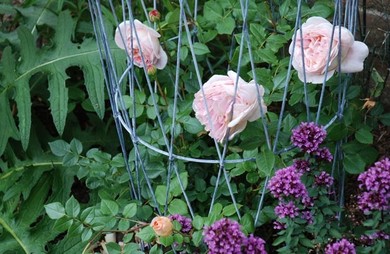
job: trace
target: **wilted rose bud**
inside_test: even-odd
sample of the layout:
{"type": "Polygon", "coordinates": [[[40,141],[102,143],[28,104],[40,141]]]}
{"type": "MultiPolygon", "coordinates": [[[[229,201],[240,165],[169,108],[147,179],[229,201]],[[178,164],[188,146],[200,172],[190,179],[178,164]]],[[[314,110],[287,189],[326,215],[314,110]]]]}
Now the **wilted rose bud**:
{"type": "Polygon", "coordinates": [[[152,220],[150,225],[158,236],[168,236],[172,234],[173,230],[173,225],[171,220],[167,217],[161,216],[157,216],[152,220]]]}
{"type": "Polygon", "coordinates": [[[152,22],[154,22],[159,21],[161,16],[158,10],[155,9],[149,12],[149,17],[152,22]]]}

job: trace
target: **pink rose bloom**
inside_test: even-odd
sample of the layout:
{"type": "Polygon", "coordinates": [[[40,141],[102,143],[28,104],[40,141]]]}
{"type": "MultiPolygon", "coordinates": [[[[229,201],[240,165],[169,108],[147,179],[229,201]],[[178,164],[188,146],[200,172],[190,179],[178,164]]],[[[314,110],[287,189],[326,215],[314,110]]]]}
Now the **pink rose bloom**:
{"type": "Polygon", "coordinates": [[[166,66],[167,62],[167,55],[160,45],[159,40],[160,34],[151,28],[143,24],[139,20],[134,20],[134,24],[137,35],[139,40],[139,44],[136,36],[135,31],[132,31],[133,26],[131,25],[130,21],[125,21],[119,24],[119,25],[115,32],[115,42],[119,48],[127,50],[129,56],[133,58],[134,65],[140,67],[144,67],[142,62],[141,51],[143,55],[145,63],[147,68],[155,67],[158,69],[162,69],[166,66]]]}
{"type": "MultiPolygon", "coordinates": [[[[296,40],[292,65],[298,72],[298,76],[301,81],[304,81],[303,68],[301,49],[303,43],[305,71],[306,69],[306,81],[317,84],[323,83],[326,69],[326,65],[328,57],[332,34],[333,25],[325,19],[320,17],[310,17],[302,26],[302,33],[303,39],[302,41],[299,29],[296,34],[296,40]]],[[[327,71],[327,80],[332,77],[339,64],[341,68],[341,73],[351,73],[358,72],[363,70],[363,61],[369,55],[368,47],[363,42],[355,41],[351,32],[345,27],[336,26],[334,32],[329,64],[327,71]],[[341,44],[341,63],[338,62],[339,47],[341,44]],[[341,31],[341,38],[339,38],[339,31],[341,31]]],[[[293,43],[290,43],[289,52],[291,55],[293,48],[293,43]]]]}
{"type": "MultiPolygon", "coordinates": [[[[261,115],[260,107],[258,101],[258,94],[256,90],[258,88],[260,96],[264,96],[264,88],[257,84],[253,80],[248,83],[239,78],[236,99],[234,105],[234,111],[232,116],[232,109],[235,90],[235,83],[237,75],[234,71],[229,71],[228,76],[222,75],[213,75],[203,86],[204,96],[201,90],[196,93],[193,104],[193,108],[196,114],[196,118],[204,125],[206,131],[210,131],[209,135],[221,143],[225,138],[227,133],[227,129],[230,128],[229,135],[229,140],[245,129],[248,121],[256,121],[261,115]],[[209,112],[207,114],[207,108],[209,112]]],[[[264,114],[267,112],[267,108],[262,99],[261,103],[264,114]]]]}
{"type": "Polygon", "coordinates": [[[162,216],[158,216],[154,218],[153,219],[150,224],[154,231],[158,236],[168,236],[172,234],[173,232],[173,225],[171,219],[167,217],[162,216]]]}

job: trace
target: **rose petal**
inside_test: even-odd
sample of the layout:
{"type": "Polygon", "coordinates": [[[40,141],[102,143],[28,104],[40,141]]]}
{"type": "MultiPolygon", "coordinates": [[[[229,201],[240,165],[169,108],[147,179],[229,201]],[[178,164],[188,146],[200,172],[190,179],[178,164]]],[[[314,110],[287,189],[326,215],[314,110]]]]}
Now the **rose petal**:
{"type": "Polygon", "coordinates": [[[127,33],[132,30],[127,31],[126,29],[129,28],[130,30],[130,23],[129,21],[125,21],[121,23],[120,23],[117,28],[115,32],[115,42],[119,48],[123,49],[127,48],[126,47],[124,43],[125,42],[126,42],[127,33]]]}
{"type": "Polygon", "coordinates": [[[161,69],[165,68],[166,64],[167,64],[168,58],[166,53],[162,48],[161,46],[160,48],[160,57],[155,66],[157,69],[161,69]]]}
{"type": "Polygon", "coordinates": [[[369,52],[367,45],[362,42],[356,41],[355,41],[352,46],[349,50],[347,55],[341,64],[341,72],[344,73],[351,73],[358,72],[363,70],[363,63],[366,57],[368,56],[369,52]]]}
{"type": "MultiPolygon", "coordinates": [[[[306,82],[316,84],[321,84],[324,82],[325,74],[320,74],[310,73],[306,72],[306,82]]],[[[335,70],[329,70],[327,76],[326,81],[330,79],[334,74],[335,70]]],[[[298,72],[298,76],[301,81],[304,82],[304,77],[303,72],[298,72]]]]}

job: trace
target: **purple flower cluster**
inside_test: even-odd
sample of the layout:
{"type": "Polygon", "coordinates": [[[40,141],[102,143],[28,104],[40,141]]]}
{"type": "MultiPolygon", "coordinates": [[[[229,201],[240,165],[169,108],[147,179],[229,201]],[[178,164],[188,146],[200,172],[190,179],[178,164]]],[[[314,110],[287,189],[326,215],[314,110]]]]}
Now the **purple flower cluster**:
{"type": "Polygon", "coordinates": [[[360,237],[360,241],[364,243],[366,245],[370,245],[374,244],[375,240],[388,240],[390,239],[390,235],[382,231],[378,231],[368,235],[363,235],[360,237]]]}
{"type": "Polygon", "coordinates": [[[313,122],[302,122],[298,127],[293,130],[292,129],[292,133],[291,140],[294,145],[300,148],[305,152],[310,153],[316,152],[318,150],[319,146],[324,140],[325,139],[327,134],[324,128],[319,126],[313,122]]]}
{"type": "Polygon", "coordinates": [[[318,148],[314,153],[317,157],[317,159],[324,161],[331,162],[333,159],[333,157],[328,148],[324,147],[320,148],[318,148]]]}
{"type": "Polygon", "coordinates": [[[244,246],[244,250],[243,253],[248,254],[267,254],[266,250],[265,249],[265,241],[261,238],[253,236],[253,234],[250,235],[250,236],[246,238],[244,246]]]}
{"type": "Polygon", "coordinates": [[[204,237],[204,241],[208,247],[209,251],[208,254],[238,254],[242,253],[241,250],[245,237],[244,233],[240,230],[240,226],[238,222],[225,218],[224,218],[205,228],[203,232],[204,237]]]}
{"type": "Polygon", "coordinates": [[[252,234],[248,237],[246,237],[240,228],[240,224],[236,221],[225,218],[223,218],[210,226],[206,226],[203,231],[204,241],[208,247],[208,254],[267,254],[265,247],[265,241],[258,237],[253,236],[252,234]]]}
{"type": "Polygon", "coordinates": [[[303,198],[309,196],[305,186],[300,179],[302,174],[297,171],[294,166],[290,166],[285,168],[277,170],[275,174],[270,180],[268,187],[274,197],[280,199],[291,197],[296,198],[303,198]]]}
{"type": "Polygon", "coordinates": [[[315,176],[315,184],[318,186],[324,186],[329,187],[333,184],[334,180],[334,179],[331,175],[324,171],[322,171],[319,175],[315,176]]]}
{"type": "Polygon", "coordinates": [[[359,208],[366,213],[370,211],[377,210],[386,210],[390,209],[390,162],[389,158],[385,158],[377,162],[365,172],[358,176],[358,181],[360,182],[359,187],[363,192],[358,196],[358,200],[359,208]]]}
{"type": "Polygon", "coordinates": [[[288,202],[289,203],[280,202],[278,206],[275,207],[275,214],[280,218],[284,218],[286,217],[293,218],[299,215],[299,210],[292,201],[288,202]]]}
{"type": "Polygon", "coordinates": [[[293,165],[298,172],[302,173],[302,174],[306,172],[310,172],[311,168],[310,170],[310,164],[308,160],[298,159],[296,160],[294,160],[293,165]]]}
{"type": "Polygon", "coordinates": [[[325,254],[341,254],[339,253],[346,254],[356,254],[356,252],[354,244],[345,239],[342,239],[338,241],[331,244],[328,244],[325,249],[325,254]]]}
{"type": "Polygon", "coordinates": [[[191,219],[186,217],[179,214],[173,214],[175,215],[170,215],[169,217],[172,221],[175,220],[181,224],[182,228],[181,227],[181,232],[186,233],[190,232],[192,228],[192,223],[191,219]]]}
{"type": "Polygon", "coordinates": [[[312,224],[313,222],[313,216],[311,212],[312,211],[302,211],[302,215],[301,218],[307,221],[308,224],[312,224]]]}
{"type": "Polygon", "coordinates": [[[273,228],[277,230],[282,230],[286,229],[286,224],[283,223],[278,221],[274,221],[273,224],[273,228]]]}

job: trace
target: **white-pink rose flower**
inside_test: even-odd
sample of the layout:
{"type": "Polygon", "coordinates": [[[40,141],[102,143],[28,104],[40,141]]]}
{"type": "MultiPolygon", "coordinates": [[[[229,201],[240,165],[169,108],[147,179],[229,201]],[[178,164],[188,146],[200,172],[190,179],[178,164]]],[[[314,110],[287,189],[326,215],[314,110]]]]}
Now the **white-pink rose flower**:
{"type": "MultiPolygon", "coordinates": [[[[334,30],[333,43],[332,40],[332,33],[333,25],[325,19],[320,17],[310,17],[302,26],[302,40],[299,29],[296,34],[296,40],[292,64],[294,68],[298,71],[298,76],[301,81],[304,81],[301,44],[303,44],[304,58],[304,62],[306,74],[306,81],[317,84],[323,83],[326,70],[327,72],[327,81],[338,68],[339,63],[342,73],[352,73],[362,71],[364,59],[368,56],[369,51],[367,46],[363,42],[355,41],[351,32],[345,27],[336,26],[334,30]],[[330,45],[332,41],[329,65],[327,71],[326,68],[330,45]],[[341,63],[338,62],[339,48],[341,44],[341,63]],[[340,31],[341,37],[338,36],[340,31]]],[[[293,41],[289,48],[289,53],[292,54],[293,46],[293,41]]]]}
{"type": "Polygon", "coordinates": [[[151,28],[143,24],[139,20],[134,20],[134,24],[136,32],[133,30],[133,26],[131,25],[130,21],[125,21],[119,24],[119,25],[115,32],[115,41],[118,47],[127,51],[130,57],[132,57],[134,64],[139,67],[144,67],[142,60],[141,52],[142,52],[146,66],[146,68],[155,67],[158,69],[162,69],[166,66],[167,62],[167,55],[161,46],[159,40],[160,34],[151,28]],[[138,41],[136,34],[138,35],[138,41]]]}
{"type": "MultiPolygon", "coordinates": [[[[252,122],[261,117],[260,105],[258,101],[258,90],[261,97],[264,95],[264,89],[261,85],[257,85],[253,80],[248,83],[240,78],[238,80],[236,98],[233,106],[235,90],[235,84],[237,75],[234,71],[229,71],[227,76],[223,75],[213,75],[203,86],[203,94],[201,90],[196,93],[193,103],[193,108],[196,117],[209,133],[210,136],[220,142],[224,140],[226,136],[228,128],[230,128],[229,135],[230,140],[237,134],[244,130],[248,121],[252,122]],[[234,110],[232,115],[232,105],[234,110]]],[[[262,113],[267,113],[267,108],[262,99],[261,103],[262,107],[262,113]]]]}

